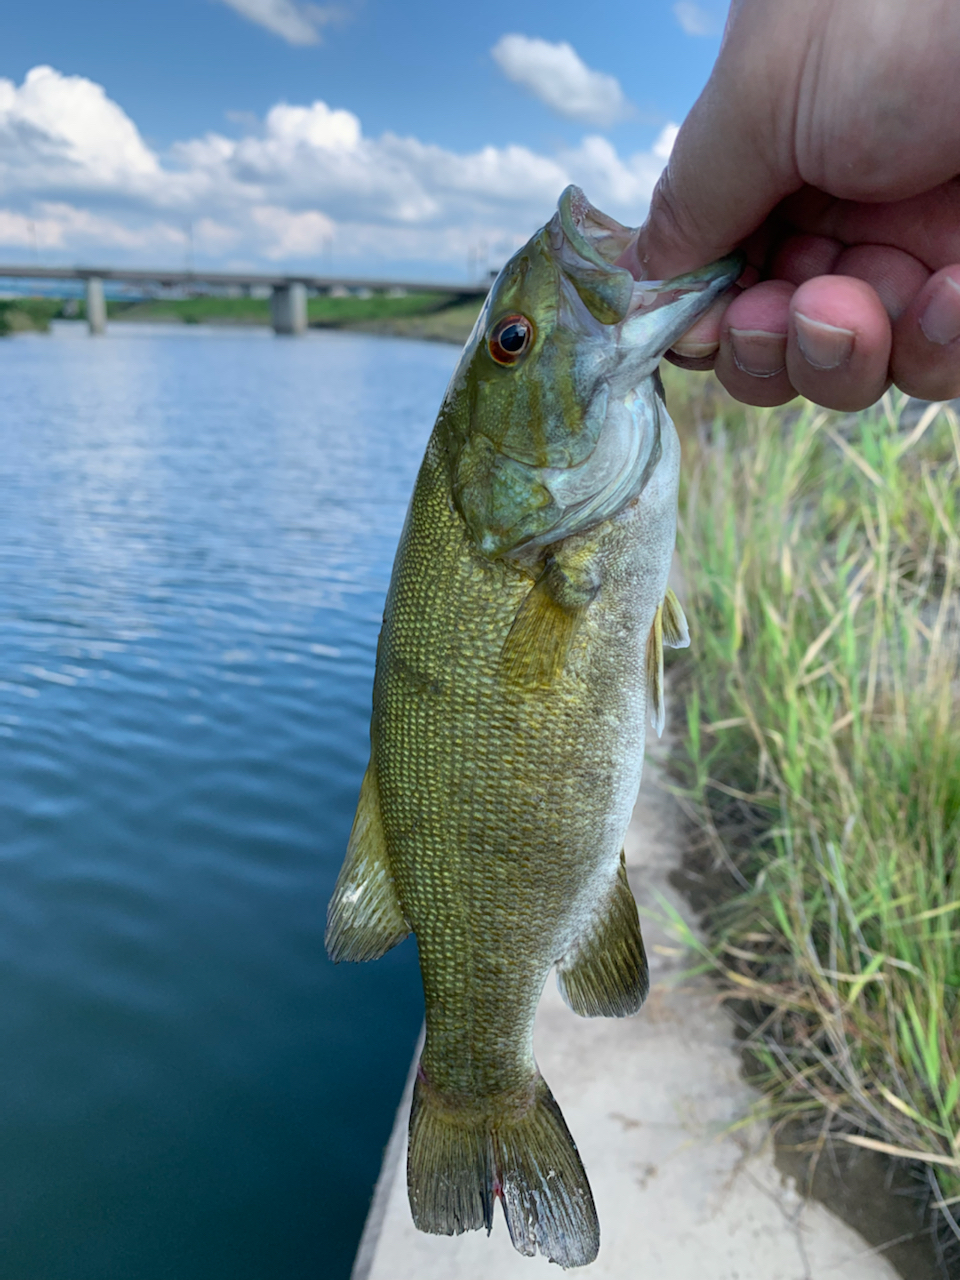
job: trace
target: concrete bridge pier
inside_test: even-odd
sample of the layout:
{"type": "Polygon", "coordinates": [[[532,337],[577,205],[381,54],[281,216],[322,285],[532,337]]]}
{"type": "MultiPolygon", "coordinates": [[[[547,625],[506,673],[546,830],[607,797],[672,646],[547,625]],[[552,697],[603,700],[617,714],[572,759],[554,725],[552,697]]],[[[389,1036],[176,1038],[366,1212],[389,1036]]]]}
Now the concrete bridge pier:
{"type": "Polygon", "coordinates": [[[294,335],[303,333],[307,327],[307,295],[306,286],[300,282],[294,282],[284,285],[274,285],[271,296],[271,322],[275,333],[279,334],[294,335]]]}
{"type": "Polygon", "coordinates": [[[102,277],[91,276],[86,278],[86,311],[89,331],[91,335],[103,335],[106,331],[107,318],[102,277]]]}

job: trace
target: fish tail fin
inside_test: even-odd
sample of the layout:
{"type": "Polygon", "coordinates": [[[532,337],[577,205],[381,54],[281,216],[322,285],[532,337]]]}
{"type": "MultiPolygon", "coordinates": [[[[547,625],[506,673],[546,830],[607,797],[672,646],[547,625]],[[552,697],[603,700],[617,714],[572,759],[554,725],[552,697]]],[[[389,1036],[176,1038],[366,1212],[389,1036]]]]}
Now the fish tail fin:
{"type": "Polygon", "coordinates": [[[546,1082],[537,1075],[528,1106],[507,1108],[503,1113],[476,1111],[450,1105],[430,1087],[420,1071],[414,1090],[408,1156],[408,1191],[414,1223],[423,1232],[450,1235],[482,1227],[491,1230],[495,1198],[501,1199],[512,1244],[522,1255],[533,1256],[538,1251],[565,1269],[592,1263],[599,1249],[599,1226],[591,1190],[575,1144],[546,1082]]]}
{"type": "Polygon", "coordinates": [[[418,1229],[433,1234],[454,1235],[485,1226],[489,1234],[492,1227],[495,1183],[489,1115],[449,1105],[431,1088],[418,1067],[411,1106],[407,1170],[408,1192],[413,1220],[418,1229]]]}

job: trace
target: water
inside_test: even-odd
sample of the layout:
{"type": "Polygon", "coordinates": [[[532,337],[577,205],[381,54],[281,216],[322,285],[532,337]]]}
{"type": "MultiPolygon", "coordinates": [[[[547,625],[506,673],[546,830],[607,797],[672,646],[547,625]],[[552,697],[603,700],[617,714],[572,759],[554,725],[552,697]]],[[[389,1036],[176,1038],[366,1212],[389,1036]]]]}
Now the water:
{"type": "Polygon", "coordinates": [[[263,332],[114,326],[108,338],[89,341],[78,326],[60,326],[53,336],[0,341],[0,1158],[0,1276],[5,1280],[259,1280],[346,1277],[421,1018],[421,999],[412,942],[370,966],[331,966],[322,948],[325,905],[339,867],[365,762],[375,644],[392,556],[413,477],[456,353],[452,348],[330,332],[287,341],[263,332]]]}

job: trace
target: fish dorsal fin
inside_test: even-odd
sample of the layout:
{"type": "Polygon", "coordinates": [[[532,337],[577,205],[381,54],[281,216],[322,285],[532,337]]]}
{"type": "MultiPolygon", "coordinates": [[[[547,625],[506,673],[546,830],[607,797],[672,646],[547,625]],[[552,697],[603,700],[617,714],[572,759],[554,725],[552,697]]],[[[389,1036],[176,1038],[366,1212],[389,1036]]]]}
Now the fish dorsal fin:
{"type": "Polygon", "coordinates": [[[506,679],[525,688],[550,687],[563,671],[575,636],[588,607],[599,591],[599,580],[592,562],[592,552],[573,554],[562,561],[552,556],[521,605],[504,643],[500,658],[500,670],[506,679]]]}
{"type": "Polygon", "coordinates": [[[579,1016],[627,1016],[638,1011],[648,991],[649,983],[647,963],[640,930],[637,907],[627,880],[624,856],[621,852],[620,863],[612,892],[593,923],[557,965],[557,981],[564,1000],[579,1016]]]}
{"type": "Polygon", "coordinates": [[[344,861],[328,908],[325,941],[327,952],[333,961],[364,961],[378,958],[405,938],[411,930],[399,903],[383,830],[378,787],[374,766],[371,761],[362,783],[358,805],[344,861]]]}

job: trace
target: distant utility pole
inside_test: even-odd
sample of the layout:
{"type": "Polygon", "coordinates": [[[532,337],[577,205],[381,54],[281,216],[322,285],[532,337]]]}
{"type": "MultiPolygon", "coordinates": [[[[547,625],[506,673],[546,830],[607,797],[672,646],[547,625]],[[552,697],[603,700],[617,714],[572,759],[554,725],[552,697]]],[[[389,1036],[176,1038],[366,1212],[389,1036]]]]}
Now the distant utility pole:
{"type": "Polygon", "coordinates": [[[187,222],[186,233],[186,263],[185,270],[189,273],[193,273],[194,269],[194,240],[193,221],[187,222]]]}
{"type": "Polygon", "coordinates": [[[486,280],[488,273],[490,246],[486,240],[480,240],[474,244],[471,244],[468,250],[467,261],[468,283],[479,283],[486,280]]]}

